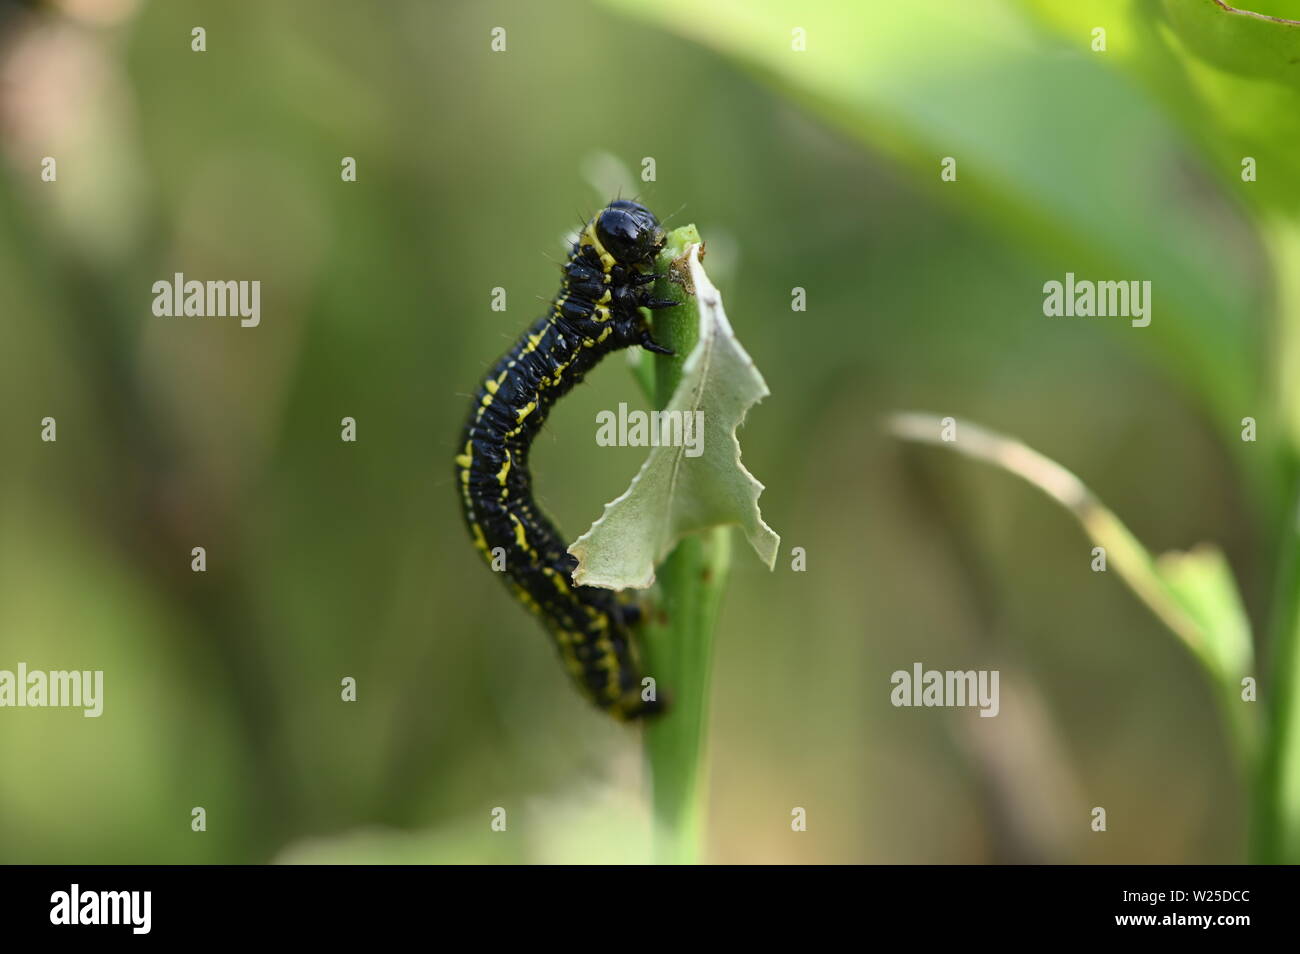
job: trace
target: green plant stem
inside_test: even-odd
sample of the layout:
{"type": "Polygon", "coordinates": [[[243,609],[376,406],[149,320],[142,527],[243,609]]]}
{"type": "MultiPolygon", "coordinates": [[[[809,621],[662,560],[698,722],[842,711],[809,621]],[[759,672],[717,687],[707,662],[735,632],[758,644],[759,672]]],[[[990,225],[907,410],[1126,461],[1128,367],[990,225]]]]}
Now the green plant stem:
{"type": "Polygon", "coordinates": [[[645,745],[652,778],[655,858],[658,863],[687,864],[699,861],[704,797],[703,761],[712,651],[712,635],[724,585],[729,556],[730,528],[714,528],[707,535],[684,538],[658,570],[662,601],[644,631],[648,670],[671,689],[671,710],[646,728],[645,745]]]}
{"type": "Polygon", "coordinates": [[[1296,652],[1300,637],[1300,534],[1296,528],[1297,509],[1289,515],[1291,526],[1282,547],[1276,610],[1267,680],[1262,688],[1266,714],[1264,742],[1252,806],[1250,849],[1252,862],[1271,864],[1300,862],[1300,728],[1295,700],[1300,687],[1300,655],[1296,652]]]}
{"type": "MultiPolygon", "coordinates": [[[[655,860],[660,863],[689,864],[699,861],[702,841],[703,771],[714,628],[729,564],[730,528],[723,527],[683,539],[656,571],[658,595],[642,628],[642,645],[647,672],[653,675],[669,703],[669,710],[645,728],[645,749],[652,787],[655,860]]],[[[675,299],[683,304],[657,312],[653,325],[655,340],[674,350],[674,355],[656,357],[653,400],[660,410],[667,405],[681,379],[683,363],[698,341],[699,315],[693,298],[669,277],[670,260],[685,253],[685,242],[699,240],[693,226],[686,226],[669,236],[669,252],[662,256],[654,296],[675,299]]]]}
{"type": "Polygon", "coordinates": [[[1250,860],[1259,863],[1300,863],[1300,711],[1295,704],[1300,691],[1300,480],[1295,479],[1300,452],[1300,224],[1286,218],[1265,230],[1278,280],[1278,318],[1274,378],[1279,415],[1285,434],[1282,469],[1291,477],[1294,491],[1279,517],[1282,522],[1278,551],[1278,574],[1266,679],[1262,681],[1261,696],[1265,710],[1264,738],[1253,799],[1250,832],[1250,860]]]}

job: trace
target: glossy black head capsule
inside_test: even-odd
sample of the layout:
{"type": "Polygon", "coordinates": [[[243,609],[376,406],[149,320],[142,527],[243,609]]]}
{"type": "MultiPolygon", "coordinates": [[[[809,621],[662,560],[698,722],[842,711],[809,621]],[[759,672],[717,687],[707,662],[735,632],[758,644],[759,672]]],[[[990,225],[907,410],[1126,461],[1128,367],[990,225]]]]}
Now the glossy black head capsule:
{"type": "Polygon", "coordinates": [[[662,247],[665,239],[665,234],[654,214],[643,206],[630,200],[616,200],[600,213],[595,224],[596,236],[607,251],[621,264],[630,265],[649,264],[662,247]]]}

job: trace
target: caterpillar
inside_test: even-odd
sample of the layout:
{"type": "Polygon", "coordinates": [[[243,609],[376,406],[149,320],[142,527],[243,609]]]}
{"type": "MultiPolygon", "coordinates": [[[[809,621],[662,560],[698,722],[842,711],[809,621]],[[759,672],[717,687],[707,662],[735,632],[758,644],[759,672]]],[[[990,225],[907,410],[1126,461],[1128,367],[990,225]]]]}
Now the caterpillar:
{"type": "Polygon", "coordinates": [[[586,223],[573,244],[563,268],[563,281],[548,313],[535,321],[487,373],[473,400],[454,463],[464,517],[475,547],[521,603],[541,620],[578,689],[594,704],[619,720],[636,719],[663,710],[662,699],[643,700],[633,631],[640,609],[608,589],[575,585],[571,578],[578,561],[568,553],[564,539],[534,501],[528,461],[530,448],[554,403],[572,389],[607,354],[636,344],[654,353],[673,354],[654,340],[642,310],[669,307],[676,302],[652,298],[648,287],[655,279],[651,266],[666,237],[657,219],[644,205],[617,199],[586,223]],[[505,561],[494,565],[494,552],[505,561]]]}

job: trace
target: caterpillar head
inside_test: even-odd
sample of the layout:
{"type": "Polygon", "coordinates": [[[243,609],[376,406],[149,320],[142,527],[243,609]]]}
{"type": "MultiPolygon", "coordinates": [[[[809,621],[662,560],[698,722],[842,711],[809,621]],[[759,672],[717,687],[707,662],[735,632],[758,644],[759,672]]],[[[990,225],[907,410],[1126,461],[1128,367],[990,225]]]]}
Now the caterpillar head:
{"type": "Polygon", "coordinates": [[[649,210],[637,203],[629,200],[616,200],[598,215],[595,222],[595,234],[607,252],[623,265],[645,265],[650,263],[664,244],[665,234],[656,217],[649,210]]]}

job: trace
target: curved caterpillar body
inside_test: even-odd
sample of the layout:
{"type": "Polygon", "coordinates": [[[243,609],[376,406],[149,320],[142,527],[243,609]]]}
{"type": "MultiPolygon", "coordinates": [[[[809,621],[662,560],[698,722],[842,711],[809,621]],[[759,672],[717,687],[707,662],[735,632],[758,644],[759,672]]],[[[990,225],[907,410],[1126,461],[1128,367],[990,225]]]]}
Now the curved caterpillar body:
{"type": "Polygon", "coordinates": [[[636,606],[620,602],[614,590],[574,585],[571,575],[577,563],[562,537],[532,499],[528,452],[553,403],[578,383],[607,354],[636,344],[660,353],[672,353],[654,342],[640,309],[673,305],[650,297],[647,286],[655,279],[650,267],[665,238],[655,216],[634,201],[614,201],[587,224],[574,243],[563,269],[563,282],[548,314],[534,322],[485,376],[472,406],[455,463],[465,519],[473,541],[487,562],[504,552],[503,579],[519,601],[542,620],[575,682],[590,701],[619,719],[637,718],[660,710],[662,702],[641,699],[641,678],[630,628],[640,614],[636,606]]]}

